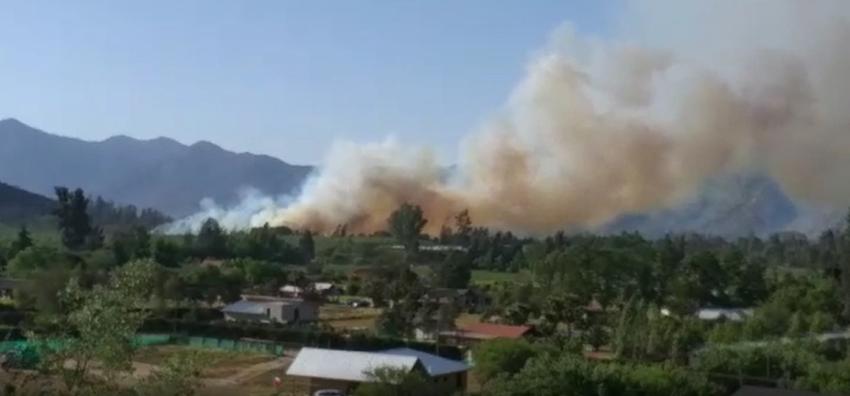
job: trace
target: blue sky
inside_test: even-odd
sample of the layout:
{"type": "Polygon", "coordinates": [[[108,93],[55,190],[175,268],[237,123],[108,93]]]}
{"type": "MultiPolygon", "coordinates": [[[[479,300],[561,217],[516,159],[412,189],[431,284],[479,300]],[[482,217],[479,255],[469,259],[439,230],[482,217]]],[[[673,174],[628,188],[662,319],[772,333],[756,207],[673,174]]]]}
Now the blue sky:
{"type": "Polygon", "coordinates": [[[394,1],[313,0],[305,1],[28,1],[0,2],[0,118],[13,117],[50,132],[96,141],[118,133],[140,138],[168,136],[185,143],[207,139],[232,150],[270,154],[294,163],[318,163],[334,138],[371,142],[392,134],[402,141],[433,146],[444,162],[454,161],[458,140],[500,109],[532,53],[543,45],[552,30],[567,21],[580,33],[598,36],[611,35],[617,1],[398,0],[394,1]]]}

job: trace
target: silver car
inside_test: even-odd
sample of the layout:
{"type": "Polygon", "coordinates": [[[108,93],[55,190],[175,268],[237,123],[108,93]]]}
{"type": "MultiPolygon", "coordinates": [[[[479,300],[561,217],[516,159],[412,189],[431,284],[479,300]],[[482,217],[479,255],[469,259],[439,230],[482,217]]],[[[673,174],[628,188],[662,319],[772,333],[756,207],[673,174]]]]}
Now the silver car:
{"type": "Polygon", "coordinates": [[[319,390],[314,393],[313,396],[344,396],[346,395],[342,392],[338,390],[330,389],[325,389],[323,390],[319,390]]]}

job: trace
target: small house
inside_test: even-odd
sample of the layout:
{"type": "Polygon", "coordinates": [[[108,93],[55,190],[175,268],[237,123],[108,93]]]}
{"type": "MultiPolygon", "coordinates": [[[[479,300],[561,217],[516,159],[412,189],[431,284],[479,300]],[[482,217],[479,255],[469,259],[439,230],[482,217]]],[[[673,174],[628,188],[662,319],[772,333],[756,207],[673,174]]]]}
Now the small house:
{"type": "Polygon", "coordinates": [[[280,287],[279,291],[282,296],[290,298],[297,298],[301,297],[304,292],[303,288],[295,285],[285,285],[280,287]]]}
{"type": "Polygon", "coordinates": [[[340,294],[339,288],[334,284],[330,282],[316,282],[312,284],[312,290],[319,295],[324,297],[334,295],[340,294]]]}

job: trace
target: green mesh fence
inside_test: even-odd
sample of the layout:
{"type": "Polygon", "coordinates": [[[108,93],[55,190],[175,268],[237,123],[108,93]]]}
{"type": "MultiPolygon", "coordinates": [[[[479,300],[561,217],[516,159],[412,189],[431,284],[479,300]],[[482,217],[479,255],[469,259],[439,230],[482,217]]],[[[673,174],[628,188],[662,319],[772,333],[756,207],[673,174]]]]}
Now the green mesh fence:
{"type": "Polygon", "coordinates": [[[219,338],[207,337],[187,336],[189,337],[174,337],[173,344],[182,344],[200,348],[212,348],[243,352],[253,352],[266,353],[279,356],[284,354],[284,344],[276,343],[258,340],[236,340],[219,338]]]}
{"type": "MultiPolygon", "coordinates": [[[[39,354],[37,348],[29,342],[25,340],[18,340],[14,341],[6,341],[0,342],[0,353],[3,357],[6,365],[13,367],[26,368],[33,368],[39,363],[39,354]]],[[[54,344],[55,345],[48,345],[52,348],[62,347],[54,344]]]]}
{"type": "Polygon", "coordinates": [[[136,336],[135,345],[139,347],[162,345],[173,343],[175,337],[169,334],[141,334],[136,336]]]}
{"type": "MultiPolygon", "coordinates": [[[[285,349],[283,344],[260,340],[248,340],[244,339],[238,340],[208,337],[201,337],[166,334],[141,334],[136,336],[134,343],[137,347],[146,347],[160,345],[186,345],[198,348],[211,348],[239,352],[265,353],[277,356],[283,356],[285,349]]],[[[14,341],[0,341],[0,356],[4,357],[7,364],[14,367],[25,368],[33,368],[38,364],[39,360],[38,348],[32,342],[25,340],[16,340],[14,341]]],[[[64,344],[57,341],[48,341],[46,346],[50,349],[62,349],[64,344]]]]}

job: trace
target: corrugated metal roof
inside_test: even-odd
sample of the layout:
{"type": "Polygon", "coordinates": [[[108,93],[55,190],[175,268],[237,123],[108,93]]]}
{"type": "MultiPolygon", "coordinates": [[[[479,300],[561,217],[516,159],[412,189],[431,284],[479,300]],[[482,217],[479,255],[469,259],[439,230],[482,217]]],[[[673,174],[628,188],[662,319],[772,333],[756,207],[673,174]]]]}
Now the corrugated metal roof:
{"type": "Polygon", "coordinates": [[[447,359],[436,355],[408,348],[396,348],[380,352],[386,354],[390,354],[402,356],[412,356],[418,358],[420,362],[424,367],[430,376],[438,376],[465,371],[469,370],[469,366],[463,362],[447,359]]]}
{"type": "Polygon", "coordinates": [[[416,356],[411,356],[371,352],[364,352],[311,348],[302,348],[293,362],[287,370],[287,375],[304,377],[329,379],[359,382],[367,382],[372,381],[368,374],[378,368],[389,367],[410,371],[415,367],[419,360],[416,356]]]}
{"type": "Polygon", "coordinates": [[[252,314],[266,314],[266,307],[265,303],[243,300],[237,302],[230,304],[222,308],[223,312],[231,313],[252,314]]]}

